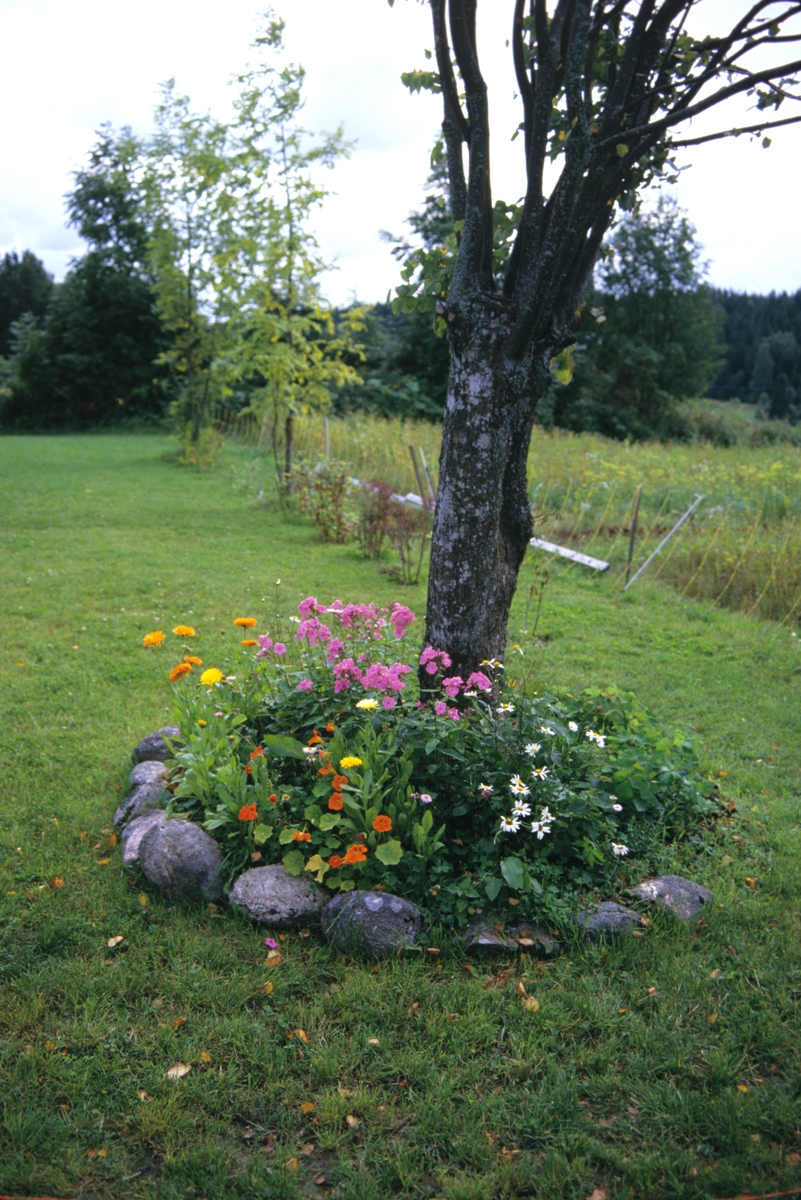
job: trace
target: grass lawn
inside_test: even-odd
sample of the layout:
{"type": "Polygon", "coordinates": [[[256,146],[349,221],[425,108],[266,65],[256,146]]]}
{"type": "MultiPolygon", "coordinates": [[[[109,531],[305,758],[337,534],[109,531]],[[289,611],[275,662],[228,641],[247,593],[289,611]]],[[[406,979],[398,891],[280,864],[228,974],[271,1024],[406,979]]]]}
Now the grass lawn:
{"type": "MultiPolygon", "coordinates": [[[[110,826],[136,740],[170,718],[169,688],[140,643],[145,632],[183,622],[230,637],[233,616],[289,613],[304,594],[424,605],[425,585],[399,591],[351,548],[322,545],[306,522],[252,502],[232,487],[225,467],[203,477],[162,459],[168,442],[155,437],[0,438],[0,798],[0,1193],[147,1200],[329,1197],[333,1200],[584,1198],[606,1187],[609,1199],[720,1198],[801,1188],[801,880],[799,639],[770,624],[679,598],[668,588],[644,580],[624,596],[607,579],[561,571],[544,594],[536,673],[552,688],[614,684],[634,691],[669,726],[697,730],[704,766],[737,807],[715,836],[666,856],[666,864],[712,887],[716,908],[696,925],[655,914],[643,937],[587,948],[567,937],[562,958],[466,963],[457,949],[361,965],[327,949],[313,929],[286,937],[281,967],[265,969],[263,933],[219,909],[174,906],[122,869],[110,826]],[[515,988],[522,980],[541,1008],[527,1012],[515,988]],[[176,1061],[192,1065],[181,1080],[165,1077],[176,1061]]],[[[518,628],[538,558],[533,551],[523,570],[513,627],[518,628]]]]}

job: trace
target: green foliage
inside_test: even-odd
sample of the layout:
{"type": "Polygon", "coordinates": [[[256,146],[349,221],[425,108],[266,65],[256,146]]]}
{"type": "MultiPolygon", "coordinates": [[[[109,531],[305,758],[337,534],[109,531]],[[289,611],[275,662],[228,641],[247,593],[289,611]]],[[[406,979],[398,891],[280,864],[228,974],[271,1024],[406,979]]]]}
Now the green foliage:
{"type": "Polygon", "coordinates": [[[53,287],[52,276],[46,271],[42,262],[30,251],[25,250],[21,258],[14,251],[6,253],[0,262],[0,358],[9,354],[12,346],[12,327],[25,313],[41,319],[45,316],[53,287]]]}
{"type": "Polygon", "coordinates": [[[785,356],[784,347],[792,351],[792,343],[785,337],[791,334],[796,344],[801,343],[801,293],[760,296],[713,290],[713,301],[723,312],[724,320],[721,338],[726,354],[724,366],[707,392],[713,398],[761,401],[764,392],[766,399],[763,407],[769,415],[796,420],[796,414],[792,410],[801,389],[801,357],[795,352],[785,356]],[[786,377],[786,385],[796,393],[795,398],[785,390],[778,377],[782,372],[786,377]],[[775,375],[774,344],[779,352],[781,362],[775,375]],[[774,343],[773,338],[785,335],[779,343],[774,343]],[[775,398],[773,394],[774,383],[778,385],[775,398]],[[757,366],[758,356],[763,361],[757,366]]]}

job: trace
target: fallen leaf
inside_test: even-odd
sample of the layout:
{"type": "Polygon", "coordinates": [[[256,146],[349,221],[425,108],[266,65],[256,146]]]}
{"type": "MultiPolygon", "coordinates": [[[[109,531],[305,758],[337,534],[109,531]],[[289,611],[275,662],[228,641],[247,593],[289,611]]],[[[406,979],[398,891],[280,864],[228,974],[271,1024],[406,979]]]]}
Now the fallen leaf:
{"type": "Polygon", "coordinates": [[[497,1135],[494,1134],[488,1131],[485,1131],[485,1136],[487,1139],[490,1146],[494,1147],[497,1141],[497,1135]]]}
{"type": "Polygon", "coordinates": [[[790,1152],[786,1157],[788,1162],[792,1165],[797,1165],[801,1164],[801,1155],[797,1152],[790,1152]]]}
{"type": "Polygon", "coordinates": [[[618,1015],[623,1015],[627,1013],[629,1009],[625,1008],[619,1008],[617,1011],[618,1015]]]}
{"type": "Polygon", "coordinates": [[[459,1018],[459,1013],[448,1013],[445,1018],[448,1021],[453,1021],[459,1018]]]}
{"type": "Polygon", "coordinates": [[[742,1093],[747,1093],[749,1089],[747,1085],[741,1083],[736,1085],[736,1090],[742,1093]]]}
{"type": "Polygon", "coordinates": [[[520,901],[518,898],[509,898],[507,903],[511,906],[515,906],[519,905],[520,901]]]}
{"type": "Polygon", "coordinates": [[[287,1170],[293,1173],[297,1172],[299,1161],[297,1157],[291,1157],[285,1161],[284,1166],[287,1170]]]}
{"type": "Polygon", "coordinates": [[[258,989],[265,994],[269,994],[272,993],[274,989],[274,985],[272,981],[267,981],[258,989]]]}
{"type": "Polygon", "coordinates": [[[526,947],[530,947],[534,945],[534,940],[529,937],[520,937],[517,939],[519,945],[526,947]]]}
{"type": "Polygon", "coordinates": [[[731,855],[725,854],[721,859],[721,865],[728,865],[733,861],[731,855]]]}
{"type": "Polygon", "coordinates": [[[689,1175],[694,1177],[698,1175],[698,1171],[697,1167],[693,1166],[689,1168],[688,1173],[689,1175]]]}
{"type": "Polygon", "coordinates": [[[308,1045],[309,1041],[308,1035],[306,1034],[305,1030],[299,1028],[294,1030],[293,1030],[287,1035],[289,1039],[296,1037],[305,1045],[308,1045]]]}
{"type": "Polygon", "coordinates": [[[326,1182],[326,1175],[322,1174],[314,1178],[314,1182],[316,1186],[323,1186],[326,1182]]]}
{"type": "Polygon", "coordinates": [[[168,1079],[178,1079],[183,1077],[189,1073],[191,1069],[191,1064],[185,1064],[181,1062],[177,1062],[170,1067],[166,1074],[168,1079]]]}
{"type": "Polygon", "coordinates": [[[612,1127],[615,1123],[617,1118],[616,1116],[605,1118],[600,1118],[598,1122],[599,1127],[604,1128],[608,1128],[612,1127]]]}
{"type": "Polygon", "coordinates": [[[497,1156],[499,1161],[513,1161],[515,1157],[520,1155],[521,1151],[518,1149],[508,1149],[503,1145],[497,1156]]]}
{"type": "Polygon", "coordinates": [[[746,876],[745,881],[749,887],[753,889],[756,885],[758,881],[755,877],[746,876]]]}
{"type": "Polygon", "coordinates": [[[727,949],[728,953],[732,956],[736,956],[737,952],[733,946],[728,944],[727,949]]]}
{"type": "Polygon", "coordinates": [[[138,899],[139,903],[142,907],[147,907],[149,903],[147,895],[143,893],[139,893],[138,899]]]}
{"type": "Polygon", "coordinates": [[[710,978],[717,979],[721,973],[720,968],[717,968],[710,972],[710,978]]]}
{"type": "Polygon", "coordinates": [[[45,1042],[45,1050],[51,1052],[57,1049],[57,1045],[53,1041],[49,1040],[45,1042]]]}
{"type": "Polygon", "coordinates": [[[348,1088],[344,1086],[339,1086],[338,1089],[339,1094],[346,1097],[353,1097],[354,1093],[353,1089],[348,1088]]]}
{"type": "Polygon", "coordinates": [[[440,952],[440,948],[434,947],[428,947],[427,952],[432,955],[438,955],[440,952]]]}
{"type": "Polygon", "coordinates": [[[149,1102],[154,1098],[143,1088],[139,1088],[137,1091],[137,1095],[140,1101],[145,1102],[149,1102]]]}
{"type": "Polygon", "coordinates": [[[656,988],[652,986],[647,989],[647,995],[651,996],[655,996],[657,994],[657,990],[656,988]]]}
{"type": "Polygon", "coordinates": [[[313,1102],[308,1101],[301,1103],[300,1108],[302,1113],[307,1114],[315,1111],[316,1106],[313,1102]]]}
{"type": "Polygon", "coordinates": [[[309,1143],[299,1151],[299,1155],[308,1157],[314,1152],[315,1148],[315,1143],[309,1143]]]}
{"type": "Polygon", "coordinates": [[[516,986],[516,993],[521,997],[525,999],[527,995],[526,989],[523,982],[520,980],[516,986]]]}
{"type": "Polygon", "coordinates": [[[718,778],[727,778],[729,774],[727,770],[723,769],[717,772],[718,778]]]}
{"type": "Polygon", "coordinates": [[[116,846],[118,839],[116,833],[111,833],[108,839],[108,844],[113,847],[116,846]]]}
{"type": "Polygon", "coordinates": [[[377,1038],[368,1038],[368,1045],[379,1046],[381,1041],[377,1038]]]}
{"type": "Polygon", "coordinates": [[[358,1127],[361,1123],[360,1119],[350,1114],[348,1114],[345,1119],[346,1123],[349,1128],[354,1128],[358,1127]]]}
{"type": "Polygon", "coordinates": [[[108,858],[104,858],[100,860],[97,860],[97,865],[108,865],[110,861],[110,859],[108,858]]]}
{"type": "Polygon", "coordinates": [[[761,1138],[760,1134],[756,1133],[751,1135],[751,1141],[757,1144],[761,1142],[761,1138]]]}
{"type": "Polygon", "coordinates": [[[184,1016],[175,1019],[172,1023],[172,1028],[177,1030],[187,1023],[188,1018],[184,1016]]]}
{"type": "Polygon", "coordinates": [[[64,878],[56,876],[51,879],[50,883],[51,887],[57,889],[61,889],[64,885],[64,878]]]}
{"type": "Polygon", "coordinates": [[[608,1200],[608,1193],[605,1187],[600,1188],[596,1187],[591,1194],[585,1200],[608,1200]]]}
{"type": "Polygon", "coordinates": [[[409,1015],[415,1015],[419,1012],[420,1006],[420,1002],[414,1002],[411,1007],[409,1011],[409,1015]]]}
{"type": "Polygon", "coordinates": [[[87,1151],[87,1157],[91,1160],[98,1158],[107,1158],[108,1150],[106,1147],[101,1149],[95,1149],[87,1151]]]}
{"type": "Polygon", "coordinates": [[[717,1021],[718,1015],[717,1013],[712,1013],[709,1017],[709,1021],[714,1024],[717,1021]]]}
{"type": "Polygon", "coordinates": [[[642,930],[632,930],[632,936],[639,937],[645,936],[644,935],[644,931],[642,930]]]}
{"type": "Polygon", "coordinates": [[[265,966],[269,968],[279,965],[283,962],[283,955],[277,950],[270,950],[265,960],[265,966]]]}
{"type": "Polygon", "coordinates": [[[200,1061],[204,1063],[211,1063],[211,1056],[209,1052],[203,1051],[200,1055],[200,1061]]]}
{"type": "Polygon", "coordinates": [[[257,1136],[257,1132],[253,1127],[249,1127],[244,1130],[243,1137],[246,1140],[251,1140],[257,1136]]]}
{"type": "Polygon", "coordinates": [[[631,1116],[635,1118],[639,1115],[639,1111],[636,1107],[632,1106],[628,1106],[627,1111],[631,1116]]]}
{"type": "Polygon", "coordinates": [[[539,1011],[540,1005],[539,1001],[535,998],[531,997],[525,1000],[524,1007],[527,1012],[535,1013],[539,1011]]]}

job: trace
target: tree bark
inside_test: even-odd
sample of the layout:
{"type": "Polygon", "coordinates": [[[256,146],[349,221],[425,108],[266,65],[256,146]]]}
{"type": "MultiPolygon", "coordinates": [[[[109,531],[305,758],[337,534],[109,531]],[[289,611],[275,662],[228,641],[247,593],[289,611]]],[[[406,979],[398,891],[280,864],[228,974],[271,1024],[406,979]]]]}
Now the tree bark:
{"type": "Polygon", "coordinates": [[[546,359],[525,368],[508,361],[503,351],[512,326],[506,313],[490,314],[479,300],[464,330],[451,330],[451,368],[444,423],[427,601],[426,645],[446,649],[454,664],[449,672],[465,678],[486,659],[504,659],[508,619],[520,567],[533,532],[527,481],[527,459],[535,409],[551,381],[546,359]]]}

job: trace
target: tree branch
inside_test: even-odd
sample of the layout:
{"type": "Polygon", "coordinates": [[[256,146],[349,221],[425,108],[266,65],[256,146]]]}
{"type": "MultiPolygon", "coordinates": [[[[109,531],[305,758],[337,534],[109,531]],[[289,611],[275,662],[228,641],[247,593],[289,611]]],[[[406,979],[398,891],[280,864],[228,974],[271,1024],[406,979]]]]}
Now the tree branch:
{"type": "Polygon", "coordinates": [[[669,148],[677,148],[698,145],[703,143],[728,137],[736,137],[742,134],[755,133],[763,133],[766,129],[775,128],[792,124],[801,123],[801,115],[796,117],[739,128],[735,128],[695,138],[669,142],[669,148]]]}

